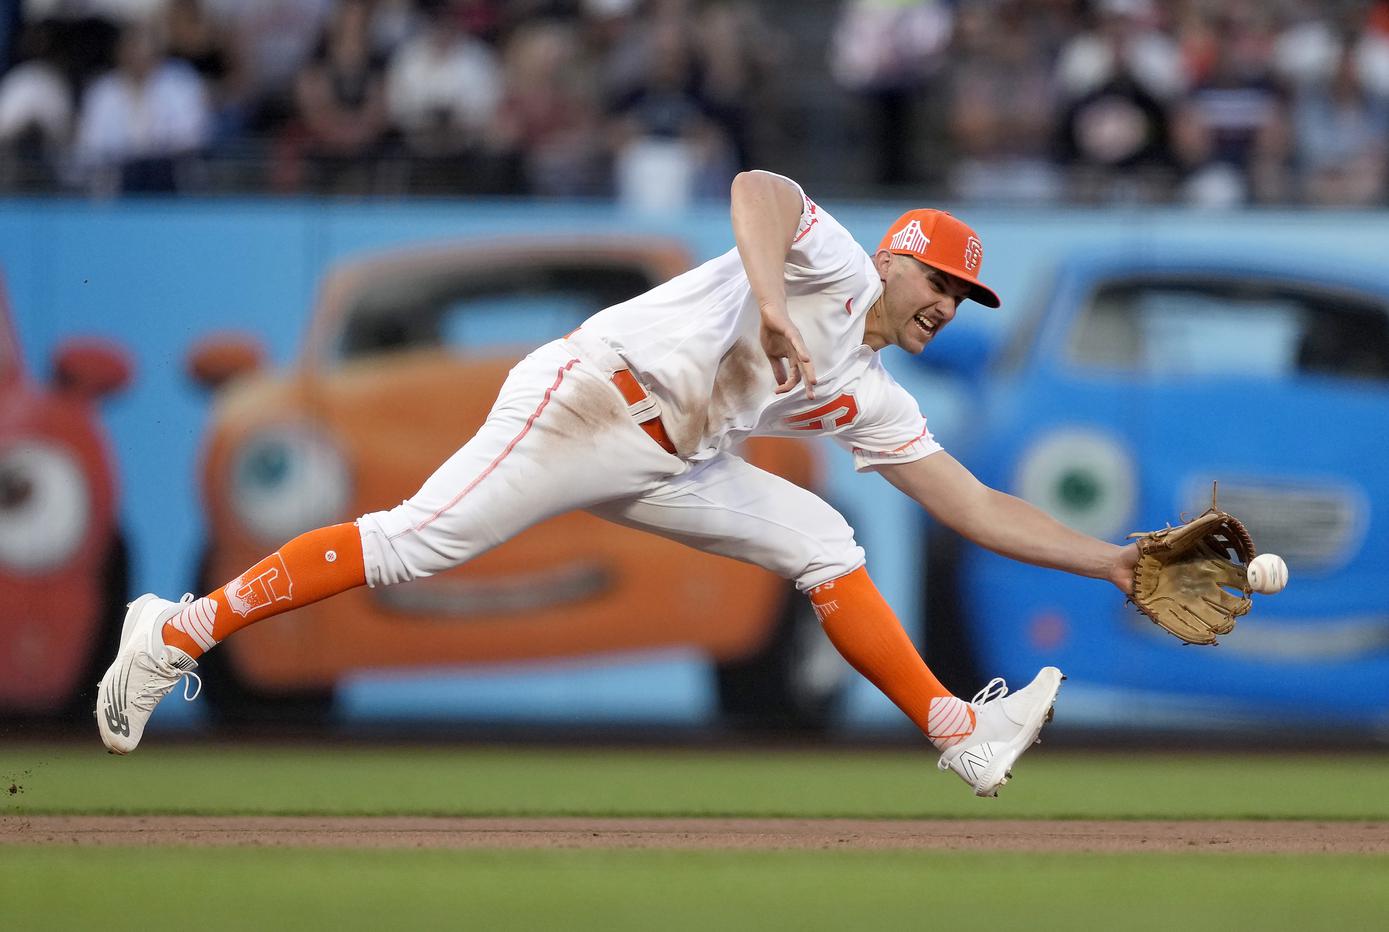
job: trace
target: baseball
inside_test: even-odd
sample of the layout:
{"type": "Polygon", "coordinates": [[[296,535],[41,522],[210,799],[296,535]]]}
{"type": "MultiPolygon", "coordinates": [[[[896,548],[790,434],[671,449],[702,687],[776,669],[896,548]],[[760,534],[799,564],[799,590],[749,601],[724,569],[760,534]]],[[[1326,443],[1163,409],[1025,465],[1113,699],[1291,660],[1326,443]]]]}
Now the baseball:
{"type": "Polygon", "coordinates": [[[1279,592],[1286,586],[1288,579],[1288,568],[1283,559],[1275,554],[1265,553],[1254,558],[1246,568],[1249,587],[1256,592],[1270,594],[1279,592]]]}

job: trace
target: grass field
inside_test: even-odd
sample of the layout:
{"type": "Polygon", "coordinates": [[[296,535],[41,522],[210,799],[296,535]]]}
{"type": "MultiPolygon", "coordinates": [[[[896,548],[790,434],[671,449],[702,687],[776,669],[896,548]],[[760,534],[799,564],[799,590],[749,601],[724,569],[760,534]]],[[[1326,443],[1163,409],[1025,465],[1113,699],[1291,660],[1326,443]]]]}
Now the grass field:
{"type": "MultiPolygon", "coordinates": [[[[1377,855],[1128,854],[894,851],[458,850],[0,846],[0,929],[151,928],[153,923],[195,923],[199,928],[762,929],[906,929],[989,922],[1021,928],[1210,929],[1389,928],[1389,857],[1377,855]]],[[[31,744],[0,747],[0,832],[13,831],[27,814],[747,816],[751,817],[1384,820],[1389,835],[1389,754],[1237,756],[1031,752],[999,800],[975,800],[925,752],[754,752],[325,746],[313,748],[151,746],[124,760],[85,746],[31,744]]]]}
{"type": "Polygon", "coordinates": [[[1014,781],[994,800],[975,800],[955,777],[935,770],[935,755],[926,751],[745,752],[358,746],[160,746],[156,741],[123,759],[84,745],[21,745],[0,747],[0,782],[18,786],[16,795],[0,794],[0,812],[122,814],[551,815],[927,818],[1389,819],[1389,754],[1312,754],[1297,756],[1049,752],[1044,744],[1021,759],[1014,781]]]}
{"type": "Polygon", "coordinates": [[[184,927],[203,929],[649,929],[653,930],[973,928],[984,922],[1021,929],[1188,929],[1192,930],[1382,928],[1389,913],[1389,861],[1361,858],[1288,859],[1271,856],[1141,856],[805,852],[508,852],[244,850],[0,849],[0,914],[7,929],[51,930],[184,927]]]}

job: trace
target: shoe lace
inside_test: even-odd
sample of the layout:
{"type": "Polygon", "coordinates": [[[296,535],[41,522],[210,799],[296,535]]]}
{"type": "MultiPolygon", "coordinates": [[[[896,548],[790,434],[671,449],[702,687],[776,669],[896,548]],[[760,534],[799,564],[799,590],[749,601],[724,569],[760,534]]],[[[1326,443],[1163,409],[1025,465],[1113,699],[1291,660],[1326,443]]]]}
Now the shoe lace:
{"type": "Polygon", "coordinates": [[[182,680],[184,687],[184,701],[193,701],[201,692],[201,678],[193,671],[181,671],[165,662],[154,658],[147,654],[140,654],[134,662],[152,674],[151,678],[145,683],[131,700],[131,705],[135,708],[148,712],[182,680]]]}
{"type": "Polygon", "coordinates": [[[1003,697],[1008,694],[1008,688],[1003,677],[996,677],[991,680],[974,696],[972,703],[978,705],[1003,697]]]}
{"type": "MultiPolygon", "coordinates": [[[[192,671],[181,671],[161,659],[143,653],[136,657],[136,662],[157,677],[150,679],[131,700],[131,706],[149,713],[158,703],[181,679],[184,685],[184,701],[192,701],[200,694],[202,685],[200,677],[192,671]]],[[[180,600],[180,604],[190,604],[196,597],[191,593],[185,593],[180,600]]]]}

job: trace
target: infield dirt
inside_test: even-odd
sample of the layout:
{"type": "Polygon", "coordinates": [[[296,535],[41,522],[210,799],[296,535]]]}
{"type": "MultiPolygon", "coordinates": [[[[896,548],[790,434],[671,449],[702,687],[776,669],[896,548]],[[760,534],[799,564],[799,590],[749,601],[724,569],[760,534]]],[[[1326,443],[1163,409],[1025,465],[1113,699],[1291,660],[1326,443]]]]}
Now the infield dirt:
{"type": "Polygon", "coordinates": [[[1389,822],[1246,821],[717,819],[338,817],[54,816],[0,816],[0,845],[234,846],[372,848],[520,849],[607,848],[790,850],[799,849],[882,850],[892,849],[1090,852],[1188,852],[1389,854],[1389,822]]]}

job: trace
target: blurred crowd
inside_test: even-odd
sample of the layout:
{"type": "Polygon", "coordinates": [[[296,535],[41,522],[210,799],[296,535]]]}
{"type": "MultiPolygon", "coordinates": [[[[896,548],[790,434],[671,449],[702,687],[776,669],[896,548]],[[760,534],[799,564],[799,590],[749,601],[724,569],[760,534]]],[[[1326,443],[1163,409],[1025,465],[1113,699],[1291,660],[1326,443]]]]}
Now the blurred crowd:
{"type": "Polygon", "coordinates": [[[619,0],[97,0],[28,0],[8,24],[0,89],[0,188],[69,188],[97,193],[259,189],[279,192],[528,194],[557,197],[610,195],[617,185],[649,199],[722,193],[737,166],[748,163],[759,127],[749,117],[775,90],[774,74],[782,46],[751,3],[619,0]]]}
{"type": "Polygon", "coordinates": [[[879,181],[891,184],[912,178],[912,166],[890,150],[890,139],[928,103],[925,137],[943,140],[951,155],[939,164],[944,185],[961,199],[1015,202],[1176,202],[1207,206],[1282,203],[1353,206],[1385,204],[1389,146],[1389,3],[1384,0],[1099,0],[960,0],[956,3],[854,0],[836,30],[832,64],[839,81],[867,99],[876,123],[879,181]]]}
{"type": "Polygon", "coordinates": [[[92,192],[244,191],[617,197],[656,207],[725,193],[733,173],[746,166],[782,167],[827,190],[888,194],[907,187],[956,200],[999,202],[1382,205],[1389,197],[1389,0],[806,0],[792,5],[765,0],[29,0],[8,5],[0,26],[0,190],[92,192]]]}

